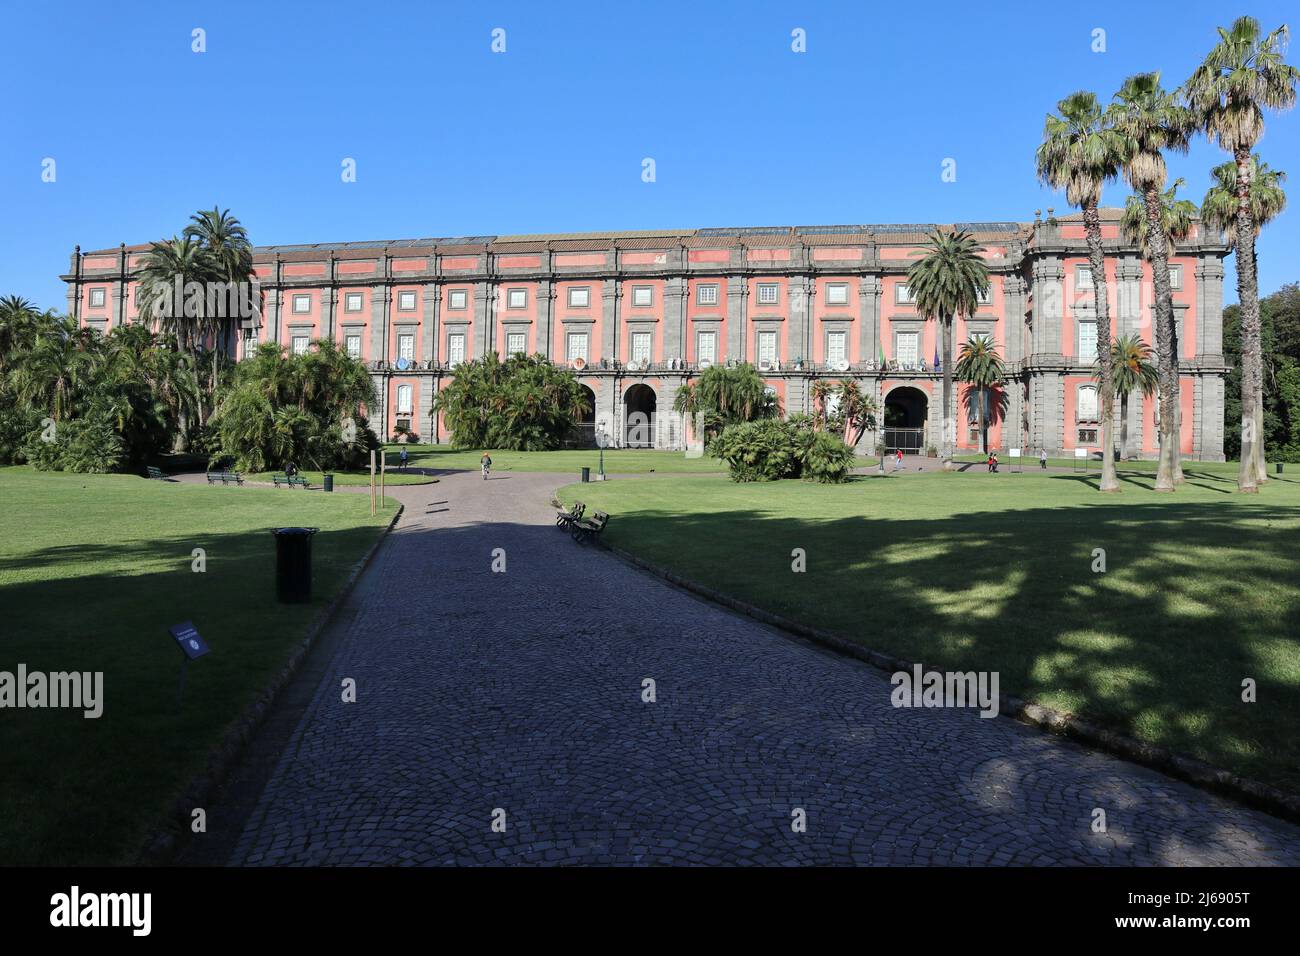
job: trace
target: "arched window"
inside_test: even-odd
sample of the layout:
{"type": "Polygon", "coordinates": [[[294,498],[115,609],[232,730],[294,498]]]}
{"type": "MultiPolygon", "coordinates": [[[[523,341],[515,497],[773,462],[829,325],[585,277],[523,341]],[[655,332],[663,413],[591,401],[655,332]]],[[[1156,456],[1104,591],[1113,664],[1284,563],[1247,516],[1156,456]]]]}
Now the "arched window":
{"type": "Polygon", "coordinates": [[[1078,421],[1094,422],[1099,420],[1098,390],[1095,385],[1087,384],[1078,386],[1077,394],[1076,415],[1078,421]]]}
{"type": "Polygon", "coordinates": [[[412,410],[412,387],[409,385],[399,385],[397,389],[397,412],[400,414],[410,414],[412,410]]]}

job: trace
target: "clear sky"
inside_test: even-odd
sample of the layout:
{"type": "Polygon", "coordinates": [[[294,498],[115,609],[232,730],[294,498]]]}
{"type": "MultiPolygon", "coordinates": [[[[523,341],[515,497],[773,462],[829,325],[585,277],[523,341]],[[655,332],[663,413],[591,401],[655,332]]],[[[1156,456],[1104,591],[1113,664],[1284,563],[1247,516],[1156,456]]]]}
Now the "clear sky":
{"type": "MultiPolygon", "coordinates": [[[[796,224],[1030,220],[1036,207],[1066,212],[1064,200],[1036,184],[1033,159],[1046,111],[1075,88],[1093,89],[1106,100],[1130,73],[1159,69],[1171,88],[1184,80],[1233,16],[1249,12],[1271,30],[1294,4],[1151,3],[741,2],[332,2],[20,2],[0,0],[0,91],[5,126],[0,154],[0,294],[21,294],[46,307],[65,308],[62,274],[75,243],[85,250],[148,241],[181,231],[192,211],[218,204],[240,216],[257,244],[544,232],[796,224]],[[194,28],[206,30],[206,53],[191,52],[194,28]],[[357,182],[341,181],[343,159],[355,159],[357,182]],[[941,181],[943,160],[956,160],[956,182],[941,181]],[[796,28],[806,31],[806,53],[791,51],[796,28]],[[654,159],[656,182],[642,182],[643,159],[654,159]],[[490,49],[496,28],[505,30],[505,53],[490,49]],[[1105,52],[1092,52],[1094,29],[1105,30],[1105,52]],[[46,158],[55,159],[55,182],[41,181],[46,158]]],[[[1300,215],[1293,208],[1266,231],[1260,242],[1262,292],[1300,278],[1300,215]]],[[[1260,149],[1271,165],[1292,171],[1291,191],[1300,191],[1300,112],[1271,116],[1260,149]]],[[[1223,153],[1202,140],[1170,165],[1198,204],[1223,153]]],[[[1105,201],[1121,205],[1128,187],[1109,186],[1105,201]]],[[[1237,297],[1230,259],[1227,298],[1237,297]]]]}

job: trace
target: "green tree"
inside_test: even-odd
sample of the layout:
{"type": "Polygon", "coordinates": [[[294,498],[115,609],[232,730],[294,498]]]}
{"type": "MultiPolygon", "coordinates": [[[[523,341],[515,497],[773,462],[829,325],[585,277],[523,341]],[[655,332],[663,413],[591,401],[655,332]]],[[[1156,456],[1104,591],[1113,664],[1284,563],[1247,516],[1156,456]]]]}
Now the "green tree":
{"type": "Polygon", "coordinates": [[[955,316],[972,316],[978,307],[980,298],[989,288],[988,268],[980,254],[984,251],[968,232],[936,230],[929,238],[926,250],[914,254],[924,257],[909,268],[907,281],[919,312],[927,318],[938,318],[942,334],[943,464],[944,470],[953,470],[956,420],[953,398],[952,327],[955,316]]]}
{"type": "Polygon", "coordinates": [[[261,313],[261,303],[243,295],[241,287],[251,289],[253,277],[253,249],[245,228],[239,220],[231,215],[229,209],[221,210],[215,207],[211,210],[201,211],[192,216],[190,224],[183,231],[184,237],[198,243],[206,259],[211,281],[224,283],[227,290],[218,290],[213,302],[204,304],[211,312],[207,322],[213,338],[211,391],[215,393],[218,387],[219,357],[233,349],[238,322],[237,308],[231,309],[232,305],[242,305],[247,299],[257,313],[261,313]]]}
{"type": "MultiPolygon", "coordinates": [[[[1103,355],[1109,349],[1110,335],[1109,300],[1099,210],[1104,185],[1117,177],[1124,158],[1124,139],[1107,124],[1105,112],[1092,91],[1078,91],[1058,102],[1058,115],[1048,114],[1044,127],[1043,141],[1036,154],[1038,177],[1055,189],[1065,189],[1067,201],[1082,210],[1093,291],[1098,353],[1103,355]]],[[[1103,366],[1099,386],[1103,431],[1103,456],[1100,492],[1117,493],[1121,489],[1115,471],[1113,448],[1113,389],[1108,369],[1103,366]]]]}
{"type": "Polygon", "coordinates": [[[572,371],[555,366],[540,356],[512,355],[503,361],[492,351],[482,358],[458,364],[451,380],[435,398],[434,409],[443,415],[455,447],[492,448],[516,450],[546,450],[558,448],[588,409],[588,397],[572,371]]]}
{"type": "Polygon", "coordinates": [[[1266,478],[1262,448],[1263,409],[1256,402],[1262,391],[1262,349],[1255,241],[1257,231],[1252,217],[1251,182],[1255,170],[1252,153],[1264,130],[1264,110],[1287,110],[1294,104],[1300,71],[1283,61],[1288,32],[1285,25],[1265,35],[1257,20],[1245,15],[1235,20],[1229,29],[1218,28],[1219,40],[1185,84],[1185,97],[1201,129],[1224,150],[1231,154],[1237,170],[1236,259],[1241,317],[1243,374],[1241,385],[1242,447],[1237,490],[1248,493],[1257,491],[1259,481],[1266,478]]]}
{"type": "Polygon", "coordinates": [[[1153,274],[1155,298],[1156,348],[1161,379],[1160,402],[1160,458],[1154,490],[1172,493],[1179,474],[1178,358],[1166,235],[1163,222],[1163,191],[1168,176],[1163,151],[1186,152],[1194,125],[1193,116],[1174,96],[1162,88],[1158,72],[1133,75],[1126,79],[1107,112],[1107,122],[1123,136],[1124,177],[1143,200],[1148,225],[1147,244],[1153,274]]]}
{"type": "Polygon", "coordinates": [[[977,421],[982,440],[983,453],[988,454],[988,414],[993,396],[1005,379],[1005,366],[990,337],[979,335],[972,337],[962,345],[955,370],[955,378],[969,386],[968,400],[976,406],[977,421]]]}
{"type": "Polygon", "coordinates": [[[1126,461],[1129,457],[1128,430],[1129,415],[1129,395],[1136,390],[1148,398],[1156,393],[1159,383],[1158,368],[1151,361],[1151,349],[1138,335],[1121,335],[1113,342],[1111,350],[1111,374],[1121,406],[1121,435],[1120,439],[1121,457],[1126,461]]]}

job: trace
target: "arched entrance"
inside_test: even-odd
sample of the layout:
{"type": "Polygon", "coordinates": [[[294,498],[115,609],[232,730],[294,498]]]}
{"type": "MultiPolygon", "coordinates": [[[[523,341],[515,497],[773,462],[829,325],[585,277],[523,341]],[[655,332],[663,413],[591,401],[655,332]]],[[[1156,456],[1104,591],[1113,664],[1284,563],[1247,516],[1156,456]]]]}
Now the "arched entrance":
{"type": "Polygon", "coordinates": [[[929,397],[925,392],[915,387],[903,386],[891,390],[885,398],[883,440],[887,451],[892,452],[901,448],[905,453],[923,453],[926,446],[926,427],[929,397]]]}
{"type": "Polygon", "coordinates": [[[654,448],[655,423],[657,400],[654,390],[649,386],[642,383],[631,385],[626,392],[624,398],[624,447],[654,448]]]}
{"type": "Polygon", "coordinates": [[[584,448],[595,447],[596,398],[593,389],[586,385],[579,383],[585,405],[579,416],[572,441],[575,446],[584,448]]]}

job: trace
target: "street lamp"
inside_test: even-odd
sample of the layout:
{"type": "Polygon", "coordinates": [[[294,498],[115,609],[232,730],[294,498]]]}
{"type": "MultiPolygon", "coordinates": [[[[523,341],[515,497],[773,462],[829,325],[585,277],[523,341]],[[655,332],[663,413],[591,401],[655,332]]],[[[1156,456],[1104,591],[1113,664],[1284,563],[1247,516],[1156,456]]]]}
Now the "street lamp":
{"type": "Polygon", "coordinates": [[[603,452],[608,443],[608,436],[602,427],[596,432],[596,440],[599,450],[599,459],[598,476],[601,481],[605,480],[605,475],[603,465],[603,452]]]}

